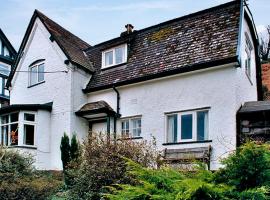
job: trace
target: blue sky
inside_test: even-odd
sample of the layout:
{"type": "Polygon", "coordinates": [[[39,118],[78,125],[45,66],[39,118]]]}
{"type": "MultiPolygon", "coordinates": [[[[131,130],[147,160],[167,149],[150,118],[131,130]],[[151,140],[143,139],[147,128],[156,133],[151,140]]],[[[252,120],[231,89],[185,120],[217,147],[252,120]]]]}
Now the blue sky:
{"type": "MultiPolygon", "coordinates": [[[[229,0],[154,0],[134,0],[132,1],[124,0],[41,0],[0,0],[0,26],[16,49],[18,49],[30,19],[35,9],[39,10],[49,17],[87,42],[92,45],[117,37],[124,29],[125,24],[130,23],[134,25],[135,29],[141,29],[164,21],[197,11],[226,2],[229,0]]],[[[270,0],[249,0],[249,4],[255,20],[259,32],[263,30],[265,25],[270,24],[270,0]]]]}

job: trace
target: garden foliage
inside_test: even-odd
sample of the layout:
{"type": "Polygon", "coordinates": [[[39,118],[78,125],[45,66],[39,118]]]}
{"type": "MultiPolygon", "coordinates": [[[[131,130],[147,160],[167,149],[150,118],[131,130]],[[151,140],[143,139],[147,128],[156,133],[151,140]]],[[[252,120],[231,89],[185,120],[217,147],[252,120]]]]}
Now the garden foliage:
{"type": "Polygon", "coordinates": [[[33,167],[33,160],[30,155],[22,154],[18,152],[11,149],[7,149],[0,146],[0,200],[20,200],[24,199],[27,200],[46,199],[50,197],[62,184],[62,179],[56,179],[48,174],[45,175],[40,172],[36,172],[36,171],[33,167]]]}
{"type": "Polygon", "coordinates": [[[108,186],[112,184],[127,183],[131,181],[130,177],[126,174],[127,167],[125,158],[128,158],[140,164],[145,167],[152,167],[157,166],[158,154],[155,148],[155,144],[144,141],[140,141],[136,142],[131,140],[120,140],[114,141],[108,140],[106,135],[93,134],[85,140],[82,146],[83,152],[82,151],[81,163],[77,171],[73,169],[72,171],[76,176],[69,193],[69,199],[99,199],[101,198],[100,194],[103,192],[104,186],[108,186]]]}
{"type": "Polygon", "coordinates": [[[133,184],[114,184],[106,187],[107,191],[103,195],[105,199],[118,200],[124,200],[126,199],[135,200],[139,199],[144,200],[152,199],[161,200],[165,199],[170,200],[170,199],[185,200],[227,200],[232,199],[239,200],[261,200],[270,199],[269,192],[269,183],[270,179],[269,172],[270,167],[269,152],[269,145],[260,145],[250,142],[240,148],[226,159],[223,162],[224,168],[216,172],[212,172],[201,169],[193,173],[181,172],[174,169],[163,167],[159,169],[154,169],[146,168],[130,160],[128,162],[128,169],[127,174],[135,179],[130,182],[133,184]]]}

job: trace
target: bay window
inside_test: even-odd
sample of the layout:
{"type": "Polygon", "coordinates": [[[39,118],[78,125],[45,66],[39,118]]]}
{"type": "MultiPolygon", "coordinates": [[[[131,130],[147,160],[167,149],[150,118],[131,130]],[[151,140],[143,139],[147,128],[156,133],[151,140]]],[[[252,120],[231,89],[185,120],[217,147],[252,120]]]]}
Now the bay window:
{"type": "Polygon", "coordinates": [[[122,126],[121,134],[122,132],[122,137],[132,137],[130,138],[139,137],[141,136],[141,117],[135,117],[137,118],[133,118],[123,119],[121,122],[122,126]]]}
{"type": "Polygon", "coordinates": [[[15,112],[17,113],[12,113],[4,115],[1,116],[1,123],[0,144],[4,146],[17,146],[15,145],[24,146],[31,146],[35,145],[35,114],[33,113],[15,112]],[[18,128],[22,126],[22,129],[18,128]]]}
{"type": "Polygon", "coordinates": [[[167,133],[166,137],[167,143],[187,142],[192,141],[201,141],[208,140],[208,110],[198,110],[200,111],[183,112],[175,113],[167,115],[167,133]]]}

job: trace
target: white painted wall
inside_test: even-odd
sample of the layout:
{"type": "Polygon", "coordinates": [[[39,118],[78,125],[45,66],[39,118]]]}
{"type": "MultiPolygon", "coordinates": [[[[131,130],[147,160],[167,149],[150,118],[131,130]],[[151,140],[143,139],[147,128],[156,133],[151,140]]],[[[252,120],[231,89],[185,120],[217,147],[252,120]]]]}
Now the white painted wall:
{"type": "MultiPolygon", "coordinates": [[[[131,85],[118,88],[120,95],[120,112],[123,117],[138,115],[142,115],[142,135],[144,139],[151,139],[151,135],[157,139],[157,144],[160,149],[165,148],[162,144],[165,142],[165,112],[178,111],[211,106],[209,113],[209,137],[212,141],[211,143],[195,144],[186,144],[166,146],[168,148],[188,148],[212,145],[213,149],[211,161],[211,170],[220,167],[219,158],[224,157],[225,153],[235,149],[236,139],[236,113],[243,102],[257,99],[255,75],[255,66],[253,62],[252,78],[253,86],[249,81],[245,75],[244,68],[235,68],[235,66],[224,66],[203,71],[199,71],[131,85]]],[[[23,56],[18,66],[18,70],[28,70],[28,66],[37,59],[45,59],[45,71],[51,71],[68,70],[68,73],[45,74],[45,83],[38,85],[34,87],[28,88],[28,73],[17,73],[13,80],[11,94],[11,104],[20,104],[47,103],[53,101],[53,111],[49,114],[44,111],[38,111],[38,133],[36,157],[38,168],[55,169],[61,169],[62,165],[60,157],[60,141],[64,132],[70,135],[74,132],[81,139],[85,138],[88,130],[88,123],[85,119],[78,117],[74,114],[81,106],[87,102],[92,102],[102,100],[106,101],[116,111],[116,93],[111,89],[103,91],[91,93],[87,95],[83,94],[82,90],[90,79],[90,75],[81,70],[77,69],[73,66],[67,66],[64,64],[65,56],[56,43],[49,40],[50,35],[41,22],[37,20],[23,56]]],[[[93,130],[98,132],[107,129],[106,123],[98,123],[93,125],[93,130]]],[[[117,121],[117,132],[120,133],[120,120],[117,121]]],[[[245,23],[244,30],[247,28],[245,23]]]]}
{"type": "MultiPolygon", "coordinates": [[[[160,149],[165,148],[188,148],[212,145],[213,151],[211,165],[211,169],[215,169],[220,166],[218,160],[220,156],[224,156],[225,153],[235,149],[236,141],[236,118],[237,104],[236,100],[237,84],[237,69],[233,66],[216,69],[213,69],[202,72],[198,72],[170,77],[164,79],[146,82],[129,86],[118,88],[121,97],[120,104],[120,112],[123,117],[138,115],[142,115],[142,135],[144,139],[151,139],[151,135],[157,139],[157,144],[160,149]],[[211,107],[209,113],[209,137],[212,141],[211,143],[197,144],[187,144],[163,146],[162,144],[165,142],[165,112],[180,111],[197,108],[207,107],[211,107]]],[[[101,92],[90,93],[87,100],[90,102],[101,100],[106,100],[116,111],[116,97],[115,93],[112,89],[101,92]]],[[[101,124],[93,125],[93,131],[98,131],[102,129],[101,124]]],[[[117,132],[120,133],[121,125],[119,120],[117,126],[117,132]]],[[[256,100],[256,94],[252,97],[256,100]]]]}
{"type": "MultiPolygon", "coordinates": [[[[41,22],[37,19],[27,44],[22,58],[18,66],[17,70],[23,71],[27,71],[30,64],[39,59],[45,59],[45,71],[51,72],[54,71],[60,71],[67,70],[69,73],[57,73],[45,74],[45,83],[32,87],[28,88],[28,73],[16,73],[13,79],[11,93],[11,104],[32,104],[36,103],[39,104],[53,102],[53,109],[49,116],[47,116],[49,123],[43,120],[39,120],[37,135],[44,133],[41,138],[37,138],[38,144],[37,149],[45,152],[50,151],[49,155],[41,154],[37,153],[37,165],[42,168],[55,169],[61,169],[62,165],[60,155],[60,142],[64,132],[68,134],[72,134],[71,123],[71,117],[74,111],[71,105],[74,98],[72,92],[72,68],[64,64],[65,56],[59,47],[56,42],[52,42],[49,40],[50,34],[41,22]],[[50,138],[50,143],[44,140],[50,138]],[[46,134],[43,130],[43,127],[46,131],[46,134]],[[47,127],[45,129],[45,123],[47,127]]],[[[44,113],[39,115],[41,116],[45,117],[44,113]]]]}

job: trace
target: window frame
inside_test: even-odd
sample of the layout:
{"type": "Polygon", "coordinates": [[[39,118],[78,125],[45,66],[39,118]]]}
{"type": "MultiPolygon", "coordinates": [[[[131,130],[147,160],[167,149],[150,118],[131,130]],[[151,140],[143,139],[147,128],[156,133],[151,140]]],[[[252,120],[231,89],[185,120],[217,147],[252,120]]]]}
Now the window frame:
{"type": "Polygon", "coordinates": [[[28,112],[22,112],[22,121],[21,119],[22,127],[22,137],[23,137],[22,141],[22,145],[24,146],[31,147],[35,147],[36,145],[36,124],[37,126],[36,118],[37,116],[35,112],[31,112],[27,111],[28,112]],[[24,129],[25,125],[29,125],[34,126],[34,136],[33,141],[34,139],[33,145],[29,145],[25,144],[24,137],[25,139],[25,131],[24,129]],[[31,121],[25,120],[25,114],[29,114],[34,115],[34,121],[31,121]]]}
{"type": "Polygon", "coordinates": [[[140,116],[136,116],[134,117],[129,117],[121,119],[121,137],[131,138],[135,138],[142,137],[141,134],[142,136],[142,117],[140,116]],[[129,125],[129,129],[124,129],[125,131],[125,135],[123,135],[123,131],[122,126],[123,128],[122,123],[124,122],[128,122],[129,125]],[[135,120],[140,120],[140,127],[134,128],[133,125],[133,121],[135,120]],[[140,129],[140,134],[138,135],[134,135],[134,134],[133,130],[136,129],[140,129]],[[128,130],[128,135],[126,135],[126,131],[128,130]]]}
{"type": "Polygon", "coordinates": [[[103,51],[102,52],[102,65],[101,69],[105,69],[110,67],[119,65],[127,62],[127,44],[125,43],[126,44],[122,44],[109,49],[107,49],[103,51]],[[122,47],[124,48],[124,57],[121,63],[116,63],[116,54],[115,52],[117,48],[119,48],[122,47]],[[111,65],[106,65],[106,61],[105,54],[109,52],[111,52],[111,50],[113,54],[112,58],[113,56],[113,61],[111,65]]]}
{"type": "Polygon", "coordinates": [[[208,108],[204,109],[199,109],[187,111],[182,111],[169,113],[165,114],[165,142],[168,143],[180,143],[199,142],[208,141],[209,139],[209,121],[210,109],[208,108]],[[198,124],[197,115],[198,112],[207,112],[208,117],[207,122],[207,137],[204,138],[204,140],[198,140],[198,133],[197,128],[198,124]],[[190,115],[188,114],[192,114],[192,138],[190,139],[182,139],[182,121],[181,123],[182,116],[186,115],[190,115]],[[174,116],[172,115],[177,115],[177,141],[173,142],[169,142],[168,140],[168,136],[169,132],[168,133],[168,128],[169,116],[174,116]]]}
{"type": "Polygon", "coordinates": [[[253,49],[254,49],[251,41],[249,36],[247,32],[245,32],[245,53],[246,55],[244,64],[245,66],[245,72],[249,79],[250,81],[251,79],[251,61],[252,53],[253,49]]]}
{"type": "Polygon", "coordinates": [[[39,81],[39,72],[40,74],[39,70],[40,66],[44,65],[43,70],[43,74],[45,70],[45,62],[43,61],[44,62],[39,62],[29,66],[28,71],[29,71],[28,80],[28,87],[31,87],[39,84],[45,82],[45,75],[44,73],[43,80],[39,81]],[[32,69],[36,67],[37,68],[37,72],[34,73],[36,73],[35,78],[36,78],[36,82],[32,84],[32,69]]]}
{"type": "Polygon", "coordinates": [[[20,117],[19,119],[20,113],[15,111],[16,112],[13,112],[6,114],[0,116],[0,130],[1,128],[0,133],[1,133],[0,138],[0,144],[5,146],[18,146],[18,144],[16,145],[12,145],[11,142],[11,134],[10,129],[11,131],[11,125],[16,124],[17,124],[17,134],[18,136],[17,143],[19,143],[19,135],[20,121],[20,117]],[[2,132],[2,127],[3,127],[6,126],[8,127],[7,140],[6,142],[2,137],[3,133],[2,132]],[[13,122],[11,122],[11,116],[12,114],[16,114],[17,113],[18,115],[18,120],[13,122]],[[8,122],[6,123],[2,123],[2,117],[5,117],[3,116],[8,116],[8,122]],[[6,144],[7,142],[7,145],[6,144]]]}
{"type": "Polygon", "coordinates": [[[6,114],[0,116],[0,145],[3,144],[4,146],[11,147],[21,146],[26,147],[36,147],[36,143],[37,125],[37,113],[32,111],[26,111],[20,112],[16,111],[14,112],[13,112],[6,114]],[[30,125],[34,127],[33,145],[31,145],[25,144],[25,131],[24,129],[25,125],[30,125]],[[12,124],[17,124],[18,130],[17,134],[18,134],[17,144],[13,145],[11,143],[11,125],[14,125],[12,124]],[[28,121],[24,119],[24,115],[26,114],[30,114],[34,115],[35,121],[28,121]],[[4,127],[7,126],[8,128],[7,138],[7,142],[6,143],[6,139],[2,138],[3,133],[2,132],[2,127],[4,127]],[[13,122],[11,122],[11,115],[17,113],[18,115],[18,120],[13,122]],[[5,117],[3,116],[8,116],[8,122],[6,123],[2,123],[2,117],[5,117]]]}

